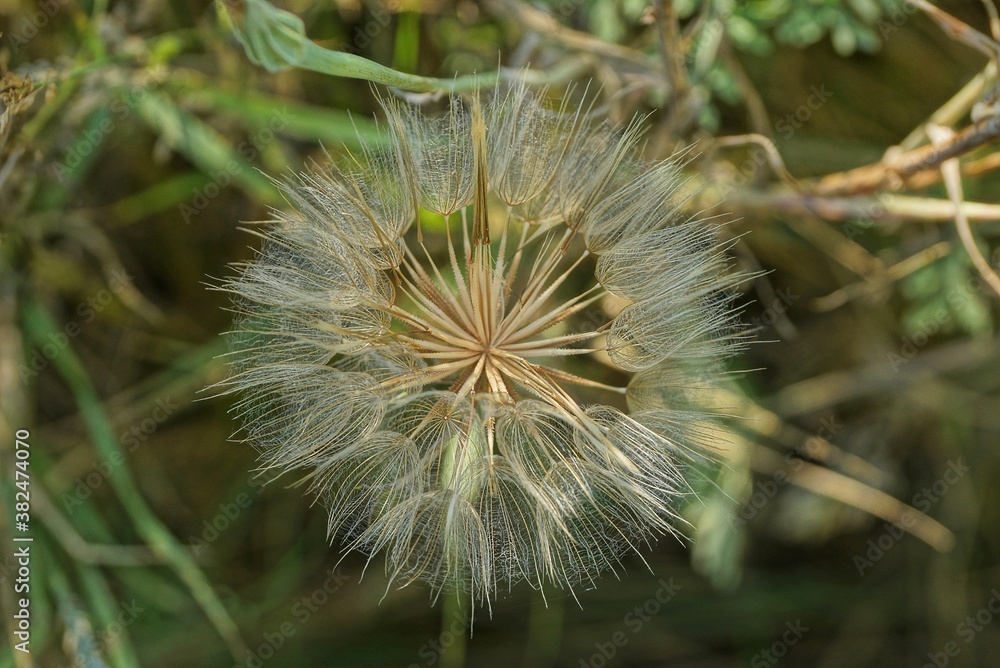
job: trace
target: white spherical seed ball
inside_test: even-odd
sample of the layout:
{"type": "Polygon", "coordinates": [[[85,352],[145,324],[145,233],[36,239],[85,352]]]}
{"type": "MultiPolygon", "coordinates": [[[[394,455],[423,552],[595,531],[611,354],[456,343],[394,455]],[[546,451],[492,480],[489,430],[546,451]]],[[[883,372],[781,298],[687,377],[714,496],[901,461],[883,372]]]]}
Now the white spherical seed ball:
{"type": "Polygon", "coordinates": [[[678,508],[691,494],[691,468],[711,454],[710,412],[699,406],[699,393],[743,342],[730,305],[732,288],[747,276],[729,271],[728,244],[719,243],[707,223],[682,214],[684,180],[677,160],[645,164],[632,156],[640,133],[636,122],[617,133],[579,111],[549,110],[522,86],[515,86],[483,104],[452,99],[447,113],[435,119],[395,100],[384,103],[393,139],[391,150],[366,149],[354,171],[316,170],[285,186],[292,210],[279,213],[257,257],[223,286],[234,295],[240,318],[232,335],[234,354],[226,389],[237,393],[247,441],[259,449],[265,469],[302,472],[330,511],[329,530],[349,549],[385,554],[388,575],[398,586],[422,579],[434,587],[463,586],[481,603],[516,581],[571,587],[617,565],[622,554],[676,529],[678,508]]]}

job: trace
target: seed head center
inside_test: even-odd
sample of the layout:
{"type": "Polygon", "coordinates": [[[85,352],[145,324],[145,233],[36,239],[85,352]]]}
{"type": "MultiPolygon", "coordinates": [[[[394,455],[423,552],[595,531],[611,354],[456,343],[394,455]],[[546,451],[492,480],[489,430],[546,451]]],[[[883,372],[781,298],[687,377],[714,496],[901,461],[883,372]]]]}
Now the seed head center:
{"type": "MultiPolygon", "coordinates": [[[[559,362],[568,356],[592,353],[596,349],[578,345],[600,336],[602,328],[576,333],[547,336],[549,330],[602,297],[605,291],[598,285],[560,303],[555,292],[587,256],[586,250],[574,261],[569,261],[565,252],[573,230],[539,230],[523,224],[520,231],[511,234],[509,218],[498,241],[492,245],[487,234],[475,232],[482,223],[478,216],[470,226],[463,215],[460,247],[456,249],[448,220],[447,250],[449,263],[443,265],[417,240],[426,261],[422,263],[408,245],[401,273],[401,288],[412,306],[394,309],[392,314],[406,326],[401,339],[427,361],[427,366],[412,376],[413,384],[448,383],[448,389],[462,397],[488,393],[501,402],[515,402],[523,392],[575,413],[581,410],[560,384],[568,383],[621,391],[567,372],[559,362]]],[[[405,381],[397,379],[390,383],[399,386],[405,381]]]]}

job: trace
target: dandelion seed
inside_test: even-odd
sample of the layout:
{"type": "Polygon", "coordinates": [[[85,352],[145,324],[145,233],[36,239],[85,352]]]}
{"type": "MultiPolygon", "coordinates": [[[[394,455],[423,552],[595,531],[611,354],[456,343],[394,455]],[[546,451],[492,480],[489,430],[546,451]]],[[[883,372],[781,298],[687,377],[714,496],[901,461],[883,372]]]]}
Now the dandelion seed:
{"type": "Polygon", "coordinates": [[[679,509],[692,495],[691,470],[712,451],[700,394],[742,341],[730,303],[732,288],[745,277],[730,271],[725,251],[705,221],[684,217],[682,169],[676,160],[647,165],[633,157],[640,131],[636,122],[617,133],[568,109],[549,110],[521,85],[468,108],[455,98],[442,118],[431,118],[395,100],[384,103],[393,137],[392,151],[367,150],[351,170],[313,170],[286,185],[291,212],[279,212],[258,256],[222,287],[233,293],[240,317],[232,335],[234,355],[225,389],[239,394],[236,409],[265,469],[300,472],[329,510],[329,532],[347,548],[384,556],[390,580],[400,586],[423,579],[438,593],[445,586],[463,587],[482,603],[517,581],[571,587],[617,567],[623,554],[665,534],[679,534],[679,509]]]}

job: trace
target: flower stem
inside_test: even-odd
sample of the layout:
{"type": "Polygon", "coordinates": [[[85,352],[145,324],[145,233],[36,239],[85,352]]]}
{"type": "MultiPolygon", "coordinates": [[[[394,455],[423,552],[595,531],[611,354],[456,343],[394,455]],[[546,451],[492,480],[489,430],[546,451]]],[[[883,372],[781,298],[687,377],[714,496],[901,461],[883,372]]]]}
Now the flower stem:
{"type": "Polygon", "coordinates": [[[308,39],[302,19],[292,13],[276,8],[264,0],[247,0],[238,11],[223,5],[236,36],[243,45],[250,60],[274,73],[292,67],[297,67],[336,76],[366,80],[410,91],[425,92],[477,90],[480,86],[493,85],[500,76],[500,72],[467,75],[446,79],[430,78],[401,72],[354,54],[328,50],[308,39]]]}
{"type": "Polygon", "coordinates": [[[465,667],[466,645],[466,635],[468,631],[469,603],[468,595],[463,589],[447,593],[442,604],[442,616],[439,640],[441,644],[440,668],[461,668],[465,667]]]}

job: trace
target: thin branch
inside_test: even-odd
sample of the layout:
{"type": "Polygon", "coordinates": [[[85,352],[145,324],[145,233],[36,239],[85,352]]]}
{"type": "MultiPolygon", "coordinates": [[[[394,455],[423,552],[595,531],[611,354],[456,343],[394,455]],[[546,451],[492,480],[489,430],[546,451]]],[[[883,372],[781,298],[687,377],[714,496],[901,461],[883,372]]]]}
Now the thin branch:
{"type": "MultiPolygon", "coordinates": [[[[927,122],[953,127],[972,109],[991,83],[997,79],[997,66],[992,60],[983,70],[969,81],[963,88],[944,104],[930,115],[926,122],[913,130],[903,141],[898,144],[898,149],[905,151],[913,150],[923,144],[927,139],[925,128],[927,122]]],[[[973,121],[981,120],[974,116],[973,121]]]]}
{"type": "MultiPolygon", "coordinates": [[[[954,206],[955,224],[964,247],[978,272],[994,291],[1000,296],[1000,277],[993,270],[979,249],[962,206],[963,192],[958,159],[954,158],[946,161],[940,166],[949,196],[954,206]]],[[[939,126],[929,126],[928,135],[934,143],[944,142],[951,138],[953,133],[950,129],[939,126]]]]}
{"type": "MultiPolygon", "coordinates": [[[[950,200],[885,194],[878,197],[826,197],[805,193],[797,193],[784,190],[763,191],[749,190],[733,190],[726,195],[724,203],[727,211],[744,216],[794,216],[813,215],[828,221],[856,220],[878,222],[889,221],[912,222],[950,222],[954,217],[954,205],[950,200]]],[[[1000,204],[973,202],[963,202],[961,207],[970,222],[992,222],[1000,218],[1000,204]]],[[[718,195],[706,189],[701,198],[694,202],[695,208],[710,208],[721,205],[718,195]]]]}
{"type": "Polygon", "coordinates": [[[994,3],[993,0],[981,0],[984,7],[989,18],[990,31],[994,40],[1000,40],[1000,16],[994,3]]]}
{"type": "MultiPolygon", "coordinates": [[[[766,272],[756,257],[747,245],[739,244],[733,247],[733,252],[747,265],[754,277],[753,282],[760,299],[760,303],[766,306],[778,303],[780,299],[773,286],[766,272]]],[[[774,328],[782,339],[793,340],[797,339],[799,335],[798,330],[787,315],[784,309],[772,310],[775,315],[774,328]]]]}
{"type": "Polygon", "coordinates": [[[661,57],[668,73],[672,90],[670,96],[673,101],[686,97],[690,89],[689,83],[684,63],[685,54],[681,43],[679,21],[674,6],[673,0],[657,0],[654,4],[654,12],[658,26],[658,41],[661,57]]]}
{"type": "Polygon", "coordinates": [[[801,467],[793,470],[785,470],[783,458],[765,448],[758,447],[754,449],[753,468],[769,473],[784,469],[790,482],[809,491],[835,500],[895,524],[940,552],[947,552],[954,546],[955,538],[952,532],[934,519],[878,489],[837,472],[805,461],[800,461],[801,467]]]}
{"type": "MultiPolygon", "coordinates": [[[[977,271],[996,293],[1000,296],[1000,277],[992,268],[979,249],[967,219],[962,212],[960,205],[960,201],[956,201],[956,211],[955,224],[963,245],[977,271]]],[[[949,191],[953,190],[949,185],[949,191]]]]}
{"type": "Polygon", "coordinates": [[[997,138],[1000,134],[1000,116],[993,116],[969,126],[958,132],[948,141],[936,146],[926,146],[915,150],[886,156],[882,161],[845,172],[825,176],[809,189],[813,194],[826,197],[849,194],[855,194],[899,187],[905,179],[925,170],[938,168],[944,161],[964,154],[997,138]]]}
{"type": "Polygon", "coordinates": [[[853,299],[882,290],[891,283],[901,279],[945,256],[950,252],[950,244],[945,241],[941,241],[889,267],[879,276],[873,280],[859,281],[845,286],[827,295],[813,299],[810,303],[810,307],[816,312],[828,312],[846,304],[853,299]]]}
{"type": "Polygon", "coordinates": [[[1000,350],[1000,338],[987,341],[964,340],[931,349],[894,368],[892,362],[884,356],[875,356],[872,362],[862,367],[832,371],[790,384],[762,402],[767,407],[786,419],[796,416],[810,414],[850,401],[882,395],[897,395],[922,380],[965,369],[982,369],[989,363],[995,364],[1000,350]]]}
{"type": "Polygon", "coordinates": [[[129,567],[166,564],[168,562],[145,545],[114,545],[89,543],[77,532],[75,528],[59,511],[46,492],[44,486],[39,485],[32,488],[34,504],[40,519],[64,550],[77,561],[100,565],[129,567]]]}
{"type": "Polygon", "coordinates": [[[1000,45],[994,40],[935,6],[926,0],[907,0],[913,5],[921,9],[931,17],[949,35],[959,41],[963,42],[972,48],[979,51],[995,61],[1000,62],[1000,45]]]}
{"type": "Polygon", "coordinates": [[[743,94],[744,100],[748,115],[749,124],[754,133],[769,136],[773,133],[773,129],[767,108],[753,81],[747,73],[741,61],[734,53],[729,38],[724,38],[720,47],[720,56],[732,73],[743,94]]]}
{"type": "Polygon", "coordinates": [[[563,25],[548,13],[516,0],[488,0],[486,4],[495,15],[509,17],[527,29],[540,33],[544,36],[569,48],[626,62],[639,67],[644,70],[658,70],[656,63],[639,52],[624,46],[602,41],[584,32],[574,30],[563,25]]]}
{"type": "Polygon", "coordinates": [[[813,461],[875,487],[883,487],[888,477],[882,469],[860,456],[839,447],[822,434],[827,434],[831,439],[840,428],[834,421],[821,434],[810,432],[797,426],[791,421],[784,420],[775,413],[765,408],[746,395],[728,388],[714,388],[710,394],[710,403],[718,414],[730,414],[745,417],[738,428],[753,431],[752,443],[762,439],[780,444],[788,451],[783,458],[794,452],[813,461]]]}
{"type": "Polygon", "coordinates": [[[799,183],[790,173],[784,163],[778,150],[771,139],[762,134],[752,133],[748,134],[725,136],[712,140],[712,147],[717,148],[736,147],[754,144],[763,148],[773,171],[784,181],[791,186],[798,189],[799,183]]]}
{"type": "MultiPolygon", "coordinates": [[[[960,171],[963,176],[973,178],[986,174],[1000,168],[1000,152],[995,152],[981,158],[965,162],[960,164],[960,171]]],[[[906,187],[913,189],[922,189],[942,182],[942,175],[940,170],[926,170],[907,180],[906,187]]]]}

